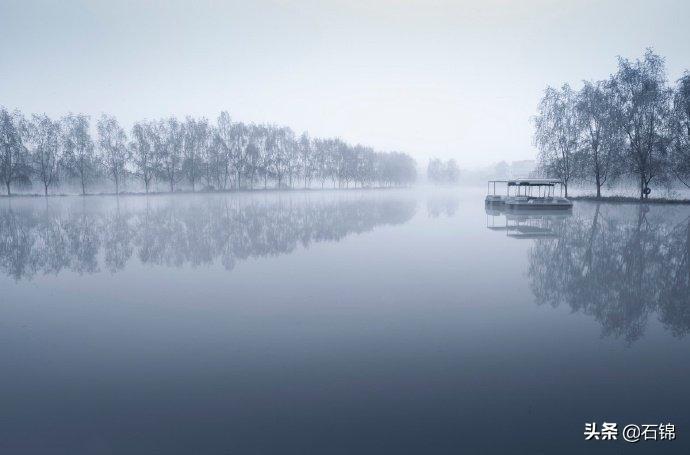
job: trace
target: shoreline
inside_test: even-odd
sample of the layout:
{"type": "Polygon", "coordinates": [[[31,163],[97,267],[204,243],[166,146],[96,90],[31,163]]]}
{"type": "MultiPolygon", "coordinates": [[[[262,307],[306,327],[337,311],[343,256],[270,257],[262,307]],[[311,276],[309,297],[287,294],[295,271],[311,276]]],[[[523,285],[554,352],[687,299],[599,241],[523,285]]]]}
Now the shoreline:
{"type": "Polygon", "coordinates": [[[633,203],[640,204],[678,205],[686,205],[690,204],[690,199],[676,199],[660,198],[640,199],[636,197],[626,196],[605,196],[601,197],[591,196],[569,196],[568,199],[575,201],[600,202],[610,203],[629,204],[633,203]]]}
{"type": "Polygon", "coordinates": [[[281,189],[275,188],[240,189],[213,191],[203,191],[205,190],[193,191],[189,190],[170,192],[121,192],[117,193],[113,192],[103,192],[82,194],[70,193],[50,194],[46,195],[38,193],[19,193],[10,195],[4,194],[0,195],[0,200],[7,200],[21,198],[56,198],[79,197],[120,196],[139,196],[137,197],[152,196],[187,195],[227,194],[266,193],[316,192],[343,191],[395,190],[412,188],[409,186],[380,186],[382,187],[348,188],[285,188],[281,189]]]}

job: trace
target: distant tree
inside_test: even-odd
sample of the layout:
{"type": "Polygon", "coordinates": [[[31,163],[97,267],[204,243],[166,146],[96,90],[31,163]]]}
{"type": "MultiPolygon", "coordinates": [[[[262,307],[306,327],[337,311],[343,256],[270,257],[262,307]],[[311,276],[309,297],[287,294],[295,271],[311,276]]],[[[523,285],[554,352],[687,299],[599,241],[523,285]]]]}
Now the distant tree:
{"type": "Polygon", "coordinates": [[[314,152],[315,156],[314,158],[315,172],[321,183],[321,187],[323,190],[326,181],[329,177],[329,142],[327,139],[317,138],[313,141],[314,152]]]}
{"type": "Polygon", "coordinates": [[[223,161],[218,163],[219,166],[225,166],[225,168],[222,172],[219,170],[222,176],[222,188],[226,190],[231,168],[237,163],[237,159],[234,155],[234,137],[233,124],[229,115],[226,111],[222,111],[217,120],[216,141],[220,153],[222,157],[219,161],[223,161]]]}
{"type": "Polygon", "coordinates": [[[249,131],[250,140],[247,149],[247,171],[251,189],[253,189],[257,174],[261,174],[265,172],[266,142],[267,139],[265,127],[261,125],[251,125],[249,131]]]}
{"type": "Polygon", "coordinates": [[[561,89],[547,88],[539,104],[538,113],[535,119],[535,143],[539,149],[542,166],[551,177],[559,178],[563,182],[566,198],[568,194],[568,185],[578,174],[578,150],[580,130],[575,113],[575,94],[568,84],[564,84],[561,89]]]}
{"type": "Polygon", "coordinates": [[[460,170],[455,159],[451,159],[447,161],[446,166],[445,172],[446,176],[448,182],[452,184],[457,184],[459,179],[460,174],[460,170]]]}
{"type": "Polygon", "coordinates": [[[299,143],[293,131],[290,128],[290,136],[286,143],[285,155],[286,159],[286,171],[288,179],[288,186],[293,189],[293,180],[299,178],[301,172],[300,153],[299,143]]]}
{"type": "Polygon", "coordinates": [[[431,182],[438,183],[442,182],[444,178],[444,166],[442,161],[438,158],[430,159],[427,169],[427,177],[431,182]]]}
{"type": "Polygon", "coordinates": [[[299,160],[299,164],[304,182],[304,188],[307,189],[316,170],[314,155],[314,148],[311,140],[307,132],[304,132],[300,137],[298,142],[299,160]]]}
{"type": "Polygon", "coordinates": [[[120,184],[126,172],[126,168],[129,158],[129,150],[126,144],[127,137],[125,131],[119,124],[115,117],[110,116],[103,114],[97,123],[98,141],[102,154],[103,163],[106,170],[115,183],[115,191],[118,195],[120,184]]]}
{"type": "Polygon", "coordinates": [[[205,154],[205,148],[209,146],[210,125],[206,119],[197,120],[191,117],[187,117],[184,126],[184,156],[182,164],[182,169],[192,187],[192,191],[195,191],[197,182],[202,171],[202,161],[205,154]]]}
{"type": "Polygon", "coordinates": [[[625,155],[629,171],[637,176],[640,189],[640,199],[647,198],[650,191],[649,186],[653,179],[664,179],[667,175],[667,140],[664,129],[668,123],[670,112],[669,106],[670,92],[666,87],[664,59],[648,49],[642,60],[631,62],[620,57],[618,71],[613,78],[614,103],[618,119],[626,137],[627,149],[625,155]]]}
{"type": "Polygon", "coordinates": [[[242,176],[246,171],[248,147],[252,139],[250,127],[240,122],[233,122],[228,112],[222,111],[218,119],[217,138],[218,144],[226,158],[227,164],[229,167],[228,173],[234,175],[235,185],[238,191],[241,187],[242,176]]]}
{"type": "Polygon", "coordinates": [[[28,125],[27,145],[33,174],[41,181],[44,189],[44,195],[48,196],[48,188],[56,184],[58,179],[63,156],[63,150],[61,126],[59,121],[54,121],[44,114],[40,115],[34,114],[28,125]]]}
{"type": "Polygon", "coordinates": [[[170,117],[160,122],[158,130],[160,136],[162,133],[162,146],[159,151],[160,169],[162,177],[169,182],[170,192],[174,192],[176,184],[183,178],[182,167],[184,140],[184,132],[183,125],[174,117],[170,117]]]}
{"type": "Polygon", "coordinates": [[[460,170],[455,160],[451,159],[445,162],[437,158],[430,160],[427,169],[427,178],[432,182],[436,184],[457,184],[460,176],[460,170]]]}
{"type": "Polygon", "coordinates": [[[148,193],[150,188],[150,184],[158,168],[158,156],[155,152],[153,143],[154,127],[152,124],[145,122],[136,122],[132,129],[130,148],[130,152],[136,169],[136,173],[142,180],[144,184],[146,193],[148,193]]]}
{"type": "Polygon", "coordinates": [[[65,158],[65,163],[68,174],[78,178],[81,185],[82,195],[86,195],[86,185],[94,179],[98,172],[98,164],[96,159],[94,143],[89,132],[89,117],[82,115],[69,114],[62,119],[63,142],[65,158]]]}
{"type": "Polygon", "coordinates": [[[5,185],[8,196],[11,196],[11,184],[17,182],[28,182],[30,173],[30,169],[28,165],[28,158],[24,142],[26,135],[26,121],[19,111],[11,113],[7,111],[4,107],[0,107],[0,178],[5,185]]]}
{"type": "Polygon", "coordinates": [[[270,132],[268,141],[270,161],[269,170],[277,181],[277,187],[282,188],[283,179],[290,170],[292,155],[295,154],[295,142],[294,133],[289,127],[273,127],[270,132]]]}
{"type": "Polygon", "coordinates": [[[354,147],[354,154],[355,174],[354,178],[355,182],[359,182],[361,187],[367,186],[371,184],[375,177],[375,155],[372,148],[359,144],[354,147]]]}

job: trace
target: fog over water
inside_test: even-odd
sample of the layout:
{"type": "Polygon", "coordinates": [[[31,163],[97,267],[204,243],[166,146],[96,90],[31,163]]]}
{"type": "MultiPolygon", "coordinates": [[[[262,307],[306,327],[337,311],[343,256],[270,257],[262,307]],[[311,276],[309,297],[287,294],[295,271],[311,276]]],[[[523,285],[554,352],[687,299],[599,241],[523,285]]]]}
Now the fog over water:
{"type": "Polygon", "coordinates": [[[640,447],[687,454],[689,444],[681,430],[689,428],[690,268],[690,205],[595,204],[576,200],[571,214],[509,214],[484,208],[482,188],[481,189],[302,191],[194,195],[112,196],[0,199],[0,354],[4,372],[0,377],[0,452],[6,453],[547,453],[619,452],[634,446],[620,441],[588,444],[582,434],[585,422],[675,423],[679,434],[677,441],[647,442],[640,447]]]}

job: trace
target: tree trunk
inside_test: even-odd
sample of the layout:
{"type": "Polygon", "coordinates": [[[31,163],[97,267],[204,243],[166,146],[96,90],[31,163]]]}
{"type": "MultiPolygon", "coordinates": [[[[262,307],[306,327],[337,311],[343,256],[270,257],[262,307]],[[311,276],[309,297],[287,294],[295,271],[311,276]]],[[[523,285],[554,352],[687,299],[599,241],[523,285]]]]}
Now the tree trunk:
{"type": "Polygon", "coordinates": [[[10,181],[6,180],[5,184],[6,184],[7,194],[8,196],[12,196],[11,195],[10,181]]]}
{"type": "Polygon", "coordinates": [[[44,181],[44,196],[47,197],[48,195],[48,183],[47,185],[44,181]]]}
{"type": "Polygon", "coordinates": [[[602,184],[601,182],[601,178],[598,172],[596,174],[596,175],[597,197],[596,195],[597,199],[601,198],[601,188],[602,184]]]}
{"type": "Polygon", "coordinates": [[[643,200],[645,195],[644,194],[645,185],[644,182],[644,176],[641,176],[640,185],[640,200],[643,200]]]}

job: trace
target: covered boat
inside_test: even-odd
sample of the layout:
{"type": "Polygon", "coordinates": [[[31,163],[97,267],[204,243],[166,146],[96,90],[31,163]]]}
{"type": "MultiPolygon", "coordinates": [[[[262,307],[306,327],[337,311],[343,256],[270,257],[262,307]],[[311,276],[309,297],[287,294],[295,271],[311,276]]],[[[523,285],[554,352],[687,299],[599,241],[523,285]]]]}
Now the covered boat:
{"type": "Polygon", "coordinates": [[[563,190],[563,183],[557,179],[515,179],[511,180],[493,180],[488,182],[488,193],[485,200],[486,205],[499,205],[504,206],[506,210],[520,210],[527,209],[534,210],[538,209],[555,210],[567,210],[572,208],[572,202],[566,198],[562,196],[563,190]],[[505,195],[500,195],[496,193],[496,183],[500,183],[505,184],[506,190],[505,195]],[[556,196],[556,189],[557,185],[559,194],[556,196]]]}

